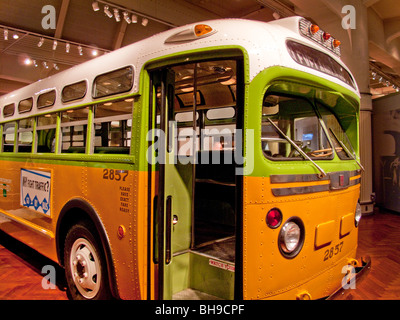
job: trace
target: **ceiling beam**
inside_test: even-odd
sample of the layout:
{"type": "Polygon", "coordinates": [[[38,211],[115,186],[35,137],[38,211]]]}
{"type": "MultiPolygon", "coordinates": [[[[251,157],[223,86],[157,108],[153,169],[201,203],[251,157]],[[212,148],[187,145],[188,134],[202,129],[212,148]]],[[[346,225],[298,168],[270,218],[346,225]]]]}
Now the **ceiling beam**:
{"type": "Polygon", "coordinates": [[[364,7],[365,5],[367,8],[379,2],[381,0],[363,0],[364,7]]]}
{"type": "Polygon", "coordinates": [[[67,14],[70,1],[71,0],[63,0],[61,6],[60,12],[59,14],[57,23],[54,37],[57,38],[61,38],[62,36],[62,32],[64,27],[66,16],[67,14]]]}
{"type": "Polygon", "coordinates": [[[113,44],[113,50],[119,49],[122,45],[122,44],[126,31],[128,25],[126,21],[124,20],[123,19],[119,25],[118,31],[113,44]]]}

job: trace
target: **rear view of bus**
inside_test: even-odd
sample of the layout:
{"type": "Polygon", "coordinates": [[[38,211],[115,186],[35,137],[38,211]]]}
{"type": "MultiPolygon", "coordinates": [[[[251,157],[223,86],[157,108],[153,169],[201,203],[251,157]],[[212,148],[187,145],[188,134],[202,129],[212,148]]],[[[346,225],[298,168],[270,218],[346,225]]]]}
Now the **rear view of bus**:
{"type": "MultiPolygon", "coordinates": [[[[356,260],[358,229],[361,213],[359,201],[362,166],[359,162],[358,127],[359,97],[355,80],[340,59],[340,42],[305,19],[297,17],[269,23],[271,33],[276,35],[277,48],[281,48],[279,63],[263,70],[256,75],[249,86],[246,130],[254,130],[254,150],[249,142],[246,146],[246,157],[254,153],[254,170],[243,178],[243,295],[245,299],[316,299],[330,296],[339,289],[355,288],[355,276],[365,263],[356,260]]],[[[265,52],[275,50],[266,44],[265,52]]]]}

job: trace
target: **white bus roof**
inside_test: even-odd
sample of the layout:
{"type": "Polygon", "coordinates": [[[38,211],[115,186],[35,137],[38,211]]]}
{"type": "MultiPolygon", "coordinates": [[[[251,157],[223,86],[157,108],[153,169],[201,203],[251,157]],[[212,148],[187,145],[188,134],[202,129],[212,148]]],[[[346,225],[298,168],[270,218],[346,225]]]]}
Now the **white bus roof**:
{"type": "Polygon", "coordinates": [[[301,17],[291,17],[266,23],[257,21],[238,19],[227,19],[213,20],[191,24],[166,31],[91,60],[7,94],[0,97],[0,121],[7,121],[19,118],[28,114],[19,115],[17,111],[11,116],[4,118],[3,113],[3,107],[14,102],[17,108],[19,101],[32,97],[34,102],[32,110],[28,113],[36,114],[41,111],[47,111],[51,109],[38,110],[36,106],[37,97],[41,94],[56,89],[56,104],[51,108],[52,111],[72,105],[72,103],[62,103],[60,95],[64,86],[86,80],[88,89],[85,97],[79,101],[80,105],[92,102],[99,99],[92,99],[92,87],[93,81],[98,75],[128,66],[132,66],[134,70],[134,80],[132,89],[122,95],[139,92],[140,74],[141,70],[149,61],[172,55],[204,48],[212,48],[219,49],[228,46],[242,48],[249,55],[249,78],[250,82],[260,71],[272,66],[282,66],[306,72],[324,78],[340,85],[358,94],[356,82],[353,87],[335,77],[295,62],[288,52],[286,41],[291,39],[324,52],[342,66],[344,70],[348,70],[337,55],[312,39],[302,35],[299,29],[300,22],[305,19],[301,17]],[[178,41],[183,38],[193,36],[193,27],[200,24],[209,25],[213,31],[203,36],[198,37],[194,40],[178,41]],[[167,38],[171,41],[166,43],[167,38]]]}

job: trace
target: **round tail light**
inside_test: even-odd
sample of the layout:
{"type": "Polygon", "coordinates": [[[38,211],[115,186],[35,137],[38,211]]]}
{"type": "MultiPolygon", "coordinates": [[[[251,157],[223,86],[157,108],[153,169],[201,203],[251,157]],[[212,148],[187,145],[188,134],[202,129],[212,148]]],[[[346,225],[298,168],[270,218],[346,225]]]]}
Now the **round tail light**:
{"type": "Polygon", "coordinates": [[[283,256],[287,258],[294,258],[300,251],[303,245],[304,239],[304,226],[301,220],[297,218],[292,218],[285,222],[281,229],[279,236],[278,242],[279,244],[279,248],[283,256]]]}
{"type": "Polygon", "coordinates": [[[275,228],[279,227],[282,221],[282,214],[280,210],[276,208],[272,208],[274,209],[269,210],[267,214],[266,219],[267,225],[271,228],[275,229],[275,228]]]}

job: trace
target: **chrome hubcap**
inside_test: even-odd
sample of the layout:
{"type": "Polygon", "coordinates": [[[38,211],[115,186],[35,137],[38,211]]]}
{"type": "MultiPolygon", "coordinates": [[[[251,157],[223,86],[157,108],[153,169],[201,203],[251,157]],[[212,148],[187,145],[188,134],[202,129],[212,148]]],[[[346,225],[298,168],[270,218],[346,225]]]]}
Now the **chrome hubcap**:
{"type": "Polygon", "coordinates": [[[95,297],[99,290],[101,279],[101,272],[100,261],[94,248],[88,240],[79,237],[74,243],[71,250],[70,261],[70,265],[74,282],[81,295],[88,299],[95,297]]]}

